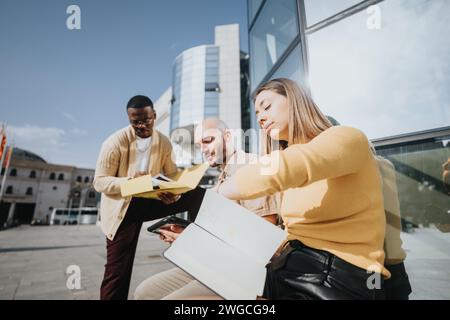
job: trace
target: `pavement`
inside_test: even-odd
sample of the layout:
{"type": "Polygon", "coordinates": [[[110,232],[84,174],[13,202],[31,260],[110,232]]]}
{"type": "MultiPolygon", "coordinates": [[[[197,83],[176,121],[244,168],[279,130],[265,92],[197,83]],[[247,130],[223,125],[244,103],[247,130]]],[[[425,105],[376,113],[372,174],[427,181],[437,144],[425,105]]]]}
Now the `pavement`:
{"type": "Polygon", "coordinates": [[[402,233],[403,247],[407,254],[405,264],[410,280],[413,292],[410,296],[411,299],[418,300],[450,300],[450,233],[444,233],[433,227],[428,228],[416,229],[411,233],[402,233]]]}
{"type": "MultiPolygon", "coordinates": [[[[106,259],[105,238],[98,226],[92,225],[85,225],[81,226],[21,226],[16,228],[0,231],[0,300],[22,299],[41,300],[52,299],[64,300],[81,299],[94,300],[99,299],[99,290],[103,276],[106,259]],[[79,266],[81,277],[80,288],[68,289],[76,283],[70,276],[74,274],[74,269],[67,269],[72,265],[79,266]],[[66,285],[69,279],[69,287],[66,285]]],[[[128,299],[132,299],[134,290],[141,281],[154,274],[172,267],[170,263],[160,255],[167,246],[155,235],[150,234],[143,228],[150,223],[146,223],[141,231],[136,254],[128,299]]]]}
{"type": "MultiPolygon", "coordinates": [[[[105,238],[98,227],[94,225],[86,226],[21,226],[16,228],[0,231],[0,300],[21,300],[25,299],[38,300],[66,300],[81,299],[94,300],[99,299],[99,290],[103,275],[105,260],[105,238]],[[73,273],[75,269],[80,271],[80,288],[73,288],[73,273]]],[[[406,265],[413,289],[412,299],[450,299],[450,233],[442,233],[435,228],[419,229],[412,233],[401,233],[405,248],[408,254],[406,265]]],[[[129,298],[133,299],[133,293],[138,284],[149,276],[172,267],[170,263],[160,255],[167,246],[155,235],[149,234],[144,228],[152,222],[146,222],[141,231],[132,275],[129,298]]]]}

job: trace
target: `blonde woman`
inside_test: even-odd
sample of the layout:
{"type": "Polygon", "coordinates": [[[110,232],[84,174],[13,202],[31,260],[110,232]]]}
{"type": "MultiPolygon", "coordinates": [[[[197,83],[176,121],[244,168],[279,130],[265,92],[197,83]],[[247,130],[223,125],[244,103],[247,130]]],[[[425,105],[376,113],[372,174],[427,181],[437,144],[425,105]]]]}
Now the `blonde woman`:
{"type": "Polygon", "coordinates": [[[257,119],[264,133],[262,139],[265,155],[258,164],[243,167],[220,187],[219,192],[230,199],[239,200],[250,199],[282,192],[281,213],[288,235],[279,255],[273,258],[268,266],[264,298],[275,299],[384,299],[383,278],[391,276],[385,267],[383,246],[385,226],[381,180],[375,159],[370,149],[368,140],[362,132],[356,129],[342,126],[334,127],[305,92],[294,82],[288,79],[275,79],[264,84],[257,90],[254,100],[257,119]],[[282,150],[272,150],[273,146],[286,144],[279,141],[287,142],[287,147],[282,150]],[[277,169],[267,171],[267,167],[277,169]]]}

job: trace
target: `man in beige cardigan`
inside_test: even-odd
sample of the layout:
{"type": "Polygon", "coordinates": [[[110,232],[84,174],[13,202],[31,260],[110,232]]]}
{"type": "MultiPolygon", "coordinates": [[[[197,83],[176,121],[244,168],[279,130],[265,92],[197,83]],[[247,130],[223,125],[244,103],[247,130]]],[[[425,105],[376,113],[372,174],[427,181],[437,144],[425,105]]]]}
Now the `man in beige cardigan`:
{"type": "Polygon", "coordinates": [[[105,267],[104,278],[101,285],[100,296],[102,300],[116,299],[127,300],[135,252],[140,230],[144,221],[152,220],[180,212],[189,211],[190,215],[194,215],[198,210],[201,204],[203,190],[198,188],[185,194],[181,197],[168,194],[160,195],[161,201],[139,198],[122,198],[120,191],[120,183],[125,180],[147,174],[155,175],[162,173],[169,176],[177,171],[173,158],[172,146],[168,138],[153,128],[156,116],[152,101],[146,96],[135,96],[127,103],[127,112],[130,125],[112,134],[103,144],[97,162],[93,184],[95,189],[102,194],[100,211],[101,219],[101,228],[106,236],[107,261],[105,267]]]}

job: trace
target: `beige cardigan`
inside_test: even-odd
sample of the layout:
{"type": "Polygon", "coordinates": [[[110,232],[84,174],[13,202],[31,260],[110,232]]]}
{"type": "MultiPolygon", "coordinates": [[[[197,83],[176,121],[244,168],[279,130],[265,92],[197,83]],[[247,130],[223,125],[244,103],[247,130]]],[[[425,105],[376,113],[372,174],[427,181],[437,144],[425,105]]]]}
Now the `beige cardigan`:
{"type": "MultiPolygon", "coordinates": [[[[120,183],[132,177],[136,172],[135,168],[136,154],[136,136],[133,128],[129,126],[112,134],[103,144],[97,161],[93,185],[95,189],[102,194],[101,199],[100,212],[101,218],[100,225],[102,230],[108,239],[112,240],[124,218],[132,197],[122,198],[120,191],[120,183]]],[[[174,160],[171,143],[168,138],[156,130],[153,130],[148,172],[153,175],[161,173],[168,175],[175,173],[177,170],[174,160]]]]}

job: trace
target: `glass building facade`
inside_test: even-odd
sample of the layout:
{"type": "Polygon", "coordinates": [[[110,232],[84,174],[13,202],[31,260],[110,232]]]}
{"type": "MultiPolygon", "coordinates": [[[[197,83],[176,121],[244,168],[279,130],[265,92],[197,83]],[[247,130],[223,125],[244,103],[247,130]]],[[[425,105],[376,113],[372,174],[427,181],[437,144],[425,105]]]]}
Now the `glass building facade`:
{"type": "Polygon", "coordinates": [[[173,68],[173,83],[172,87],[173,93],[172,101],[171,120],[170,126],[171,131],[177,128],[194,124],[199,122],[206,117],[214,116],[218,116],[219,112],[219,47],[211,45],[205,45],[189,49],[180,54],[175,60],[173,68]]]}
{"type": "MultiPolygon", "coordinates": [[[[172,87],[172,96],[170,102],[170,123],[169,134],[173,142],[178,166],[186,166],[202,161],[200,150],[193,143],[193,135],[194,127],[204,119],[210,117],[217,117],[224,121],[231,129],[249,129],[251,125],[251,112],[249,102],[249,56],[240,50],[239,24],[215,25],[214,32],[214,44],[194,47],[186,50],[177,56],[173,64],[172,87]]],[[[234,138],[237,144],[244,142],[239,131],[234,138]]],[[[247,143],[244,147],[248,147],[247,143]]]]}
{"type": "MultiPolygon", "coordinates": [[[[450,233],[450,62],[450,1],[444,0],[367,0],[248,0],[251,92],[268,79],[283,77],[290,78],[306,88],[322,111],[340,122],[363,130],[376,147],[378,154],[388,159],[396,168],[402,220],[402,239],[408,255],[405,262],[413,288],[412,299],[450,299],[450,233]]],[[[257,126],[253,115],[252,126],[257,126]]]]}

